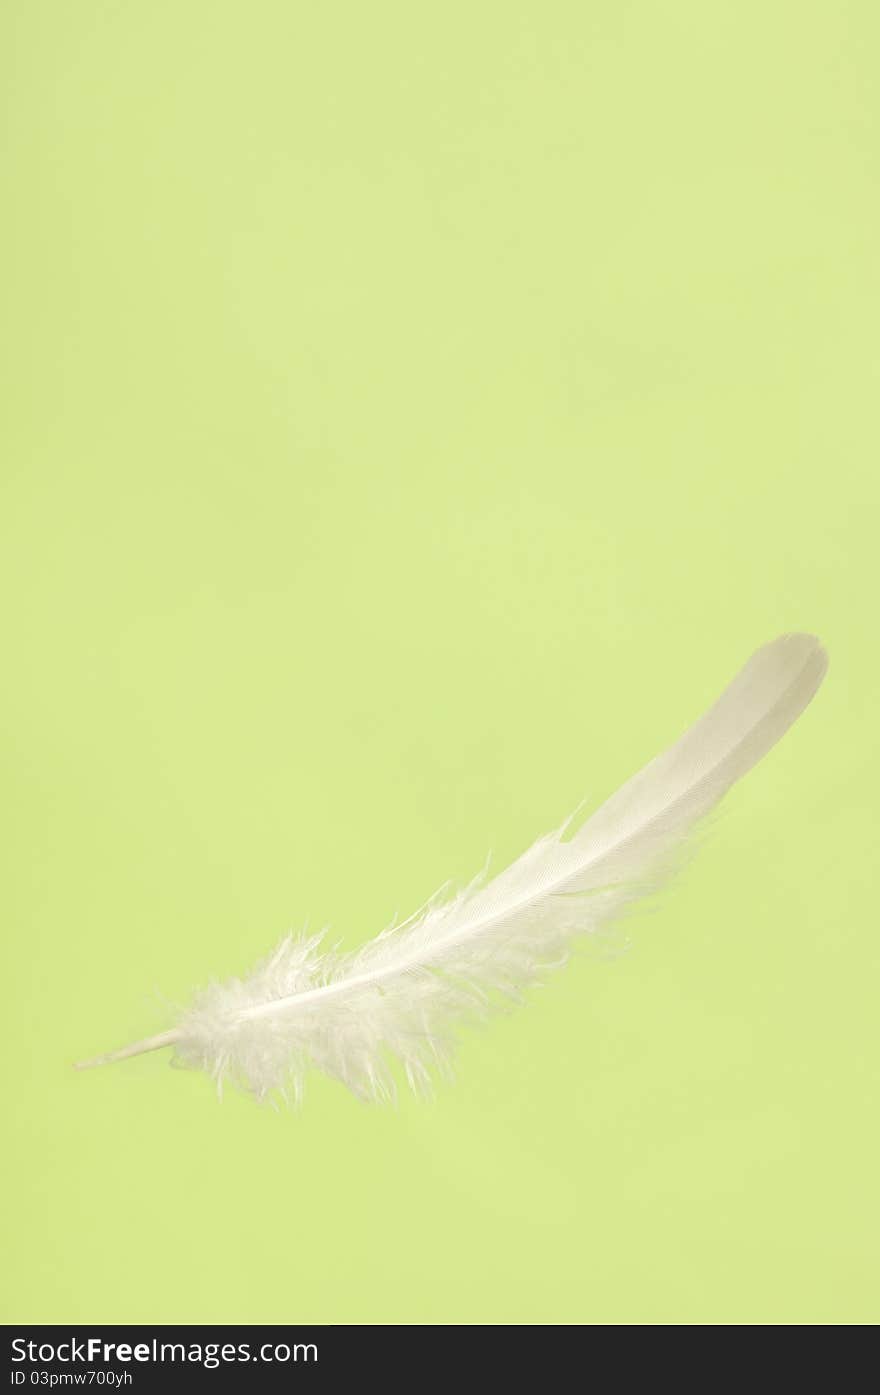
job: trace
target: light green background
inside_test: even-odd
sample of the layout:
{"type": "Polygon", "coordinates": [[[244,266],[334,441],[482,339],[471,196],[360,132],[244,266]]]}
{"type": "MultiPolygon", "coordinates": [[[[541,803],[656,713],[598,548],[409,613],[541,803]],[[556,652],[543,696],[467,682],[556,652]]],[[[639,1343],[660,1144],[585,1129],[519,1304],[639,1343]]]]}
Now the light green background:
{"type": "Polygon", "coordinates": [[[874,1321],[878,1302],[876,811],[880,23],[876,4],[802,0],[292,3],[288,0],[8,0],[2,15],[3,466],[2,899],[6,1254],[1,1315],[8,1320],[767,1322],[874,1321]],[[588,795],[598,800],[681,731],[758,644],[787,628],[816,629],[832,650],[830,681],[793,734],[735,794],[693,867],[612,945],[588,950],[523,1010],[462,1041],[458,1081],[428,1104],[372,1111],[318,1077],[299,1116],[228,1098],[155,1056],[80,1076],[71,1061],[159,1028],[194,985],[248,968],[289,927],[328,922],[351,946],[480,864],[490,846],[500,866],[588,795]]]}

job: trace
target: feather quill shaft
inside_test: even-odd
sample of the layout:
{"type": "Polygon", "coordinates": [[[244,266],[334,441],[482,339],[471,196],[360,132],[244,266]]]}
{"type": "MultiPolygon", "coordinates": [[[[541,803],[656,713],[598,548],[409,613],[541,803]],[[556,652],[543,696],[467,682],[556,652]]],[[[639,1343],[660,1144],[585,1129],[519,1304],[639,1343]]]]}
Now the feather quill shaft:
{"type": "Polygon", "coordinates": [[[569,824],[542,838],[493,881],[482,876],[454,895],[439,894],[406,922],[383,932],[361,949],[346,955],[321,950],[321,936],[288,938],[247,978],[203,989],[175,1028],[79,1065],[85,1068],[172,1046],[176,1064],[206,1069],[220,1086],[227,1079],[261,1097],[277,1089],[299,1101],[306,1071],[314,1066],[337,1078],[363,1098],[383,1099],[394,1094],[393,1060],[400,1062],[413,1089],[426,1089],[435,1070],[449,1067],[452,1025],[481,1019],[506,998],[514,998],[566,958],[572,941],[609,923],[637,898],[654,889],[673,866],[694,827],[735,783],[772,748],[815,695],[827,668],[827,655],[815,636],[790,633],[759,649],[705,714],[678,741],[629,780],[572,834],[569,824]]]}

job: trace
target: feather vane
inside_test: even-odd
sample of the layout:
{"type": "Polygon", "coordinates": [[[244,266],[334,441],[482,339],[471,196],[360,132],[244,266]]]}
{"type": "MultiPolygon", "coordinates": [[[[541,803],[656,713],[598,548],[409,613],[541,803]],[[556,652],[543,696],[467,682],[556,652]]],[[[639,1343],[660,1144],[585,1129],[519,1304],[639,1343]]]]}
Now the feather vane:
{"type": "Polygon", "coordinates": [[[170,1046],[175,1064],[206,1070],[220,1087],[227,1080],[262,1098],[276,1090],[299,1103],[307,1070],[317,1067],[364,1099],[381,1100],[395,1095],[395,1061],[417,1093],[428,1090],[435,1072],[448,1073],[456,1025],[480,1020],[564,963],[575,940],[612,922],[631,902],[657,886],[686,848],[689,835],[732,785],[772,748],[814,696],[828,667],[826,653],[814,636],[790,633],[759,649],[705,714],[676,743],[635,775],[574,832],[571,821],[541,838],[501,874],[490,880],[483,874],[457,893],[440,892],[405,923],[390,928],[348,955],[324,949],[321,936],[287,936],[249,976],[204,988],[173,1029],[81,1065],[91,1066],[170,1046]]]}

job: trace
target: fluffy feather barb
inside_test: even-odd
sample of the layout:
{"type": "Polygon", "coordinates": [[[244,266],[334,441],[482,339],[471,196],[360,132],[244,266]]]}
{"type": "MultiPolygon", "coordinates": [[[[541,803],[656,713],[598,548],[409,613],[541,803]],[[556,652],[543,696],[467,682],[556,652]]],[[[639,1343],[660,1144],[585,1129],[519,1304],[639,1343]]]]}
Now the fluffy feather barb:
{"type": "Polygon", "coordinates": [[[572,940],[604,926],[665,873],[693,828],[734,783],[771,749],[811,700],[823,679],[828,659],[814,636],[787,634],[756,652],[711,709],[670,748],[633,777],[570,837],[567,826],[540,839],[509,868],[489,882],[482,877],[453,896],[437,896],[407,922],[385,931],[357,952],[342,956],[321,949],[320,937],[287,938],[250,976],[201,991],[175,1029],[83,1065],[94,1065],[172,1045],[176,1064],[205,1069],[220,1086],[227,1079],[262,1097],[276,1089],[299,1101],[306,1070],[316,1066],[365,1098],[382,1099],[394,1093],[392,1062],[400,1062],[413,1089],[426,1089],[434,1071],[448,1068],[454,1025],[483,1018],[502,1000],[514,998],[566,959],[572,940]]]}

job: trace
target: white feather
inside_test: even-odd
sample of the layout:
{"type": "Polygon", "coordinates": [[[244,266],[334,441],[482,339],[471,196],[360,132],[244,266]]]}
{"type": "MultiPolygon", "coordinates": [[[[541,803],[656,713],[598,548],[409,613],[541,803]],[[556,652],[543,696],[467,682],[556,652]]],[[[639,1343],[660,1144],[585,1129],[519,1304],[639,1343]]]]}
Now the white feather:
{"type": "Polygon", "coordinates": [[[827,656],[814,636],[792,633],[758,649],[711,709],[672,746],[632,778],[571,836],[568,825],[540,839],[509,868],[487,883],[482,876],[453,896],[439,894],[404,924],[388,929],[358,951],[343,956],[321,949],[321,936],[288,938],[246,978],[207,987],[172,1030],[81,1065],[96,1065],[167,1046],[174,1047],[174,1064],[206,1069],[220,1087],[226,1079],[262,1097],[277,1089],[299,1101],[306,1071],[315,1066],[365,1098],[380,1099],[394,1094],[394,1061],[401,1064],[413,1089],[427,1088],[434,1070],[448,1068],[454,1025],[481,1018],[565,961],[573,939],[603,927],[636,897],[657,884],[693,828],[733,784],[770,750],[811,700],[826,673],[827,656]]]}

